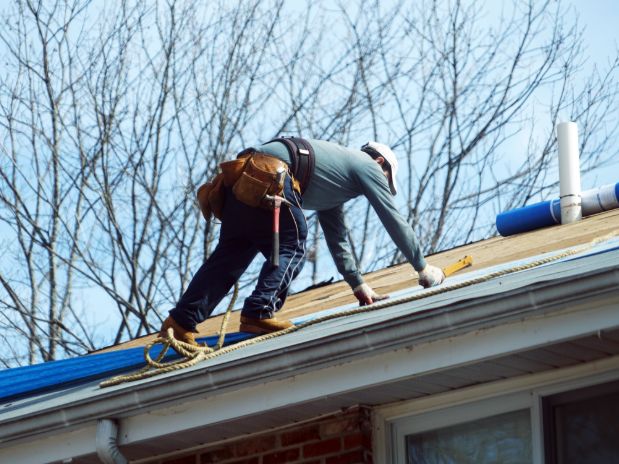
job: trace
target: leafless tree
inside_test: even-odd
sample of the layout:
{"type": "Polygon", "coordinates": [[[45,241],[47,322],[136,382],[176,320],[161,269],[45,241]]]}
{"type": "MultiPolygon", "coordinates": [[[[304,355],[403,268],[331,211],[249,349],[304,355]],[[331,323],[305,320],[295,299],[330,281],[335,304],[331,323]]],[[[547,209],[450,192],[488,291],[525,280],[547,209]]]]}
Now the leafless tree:
{"type": "Polygon", "coordinates": [[[598,167],[603,159],[611,159],[618,152],[608,144],[608,134],[616,134],[617,125],[606,125],[603,118],[615,112],[618,62],[616,56],[603,75],[583,75],[582,32],[575,21],[567,19],[566,6],[559,2],[514,1],[495,25],[489,26],[478,20],[485,15],[480,2],[442,2],[433,0],[416,4],[404,18],[402,43],[410,44],[399,74],[394,75],[391,98],[398,115],[388,124],[393,146],[404,152],[409,174],[405,187],[408,218],[423,240],[425,251],[433,252],[487,236],[493,231],[494,215],[502,210],[523,205],[543,194],[552,194],[557,187],[555,126],[560,116],[578,121],[581,133],[581,164],[585,171],[598,167]]]}
{"type": "MultiPolygon", "coordinates": [[[[285,133],[358,146],[371,139],[390,144],[402,163],[400,206],[428,253],[490,235],[495,212],[531,201],[555,187],[552,156],[556,148],[553,128],[560,114],[580,122],[582,162],[586,170],[604,161],[617,130],[602,117],[616,113],[617,60],[600,74],[582,75],[581,33],[576,23],[567,19],[562,2],[514,0],[498,25],[480,21],[482,5],[474,1],[412,1],[340,3],[309,1],[304,9],[281,0],[195,2],[183,0],[93,2],[89,0],[16,0],[1,13],[0,54],[5,65],[0,80],[0,228],[2,240],[0,274],[0,330],[5,339],[2,362],[8,366],[67,356],[154,331],[218,240],[218,221],[204,222],[193,202],[196,188],[216,172],[218,164],[243,148],[285,133]],[[103,331],[92,324],[92,312],[113,309],[103,331]]],[[[402,260],[364,200],[347,205],[355,256],[366,271],[402,260]]],[[[309,213],[311,262],[299,279],[299,288],[334,270],[314,216],[309,213]]],[[[255,276],[255,268],[241,280],[248,290],[255,276]]]]}

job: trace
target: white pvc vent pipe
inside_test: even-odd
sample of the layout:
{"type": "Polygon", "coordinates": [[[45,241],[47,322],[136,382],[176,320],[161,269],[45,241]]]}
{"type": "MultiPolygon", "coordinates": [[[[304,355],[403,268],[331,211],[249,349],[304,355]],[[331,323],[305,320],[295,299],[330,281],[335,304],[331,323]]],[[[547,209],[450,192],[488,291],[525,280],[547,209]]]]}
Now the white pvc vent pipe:
{"type": "Polygon", "coordinates": [[[587,216],[609,210],[619,208],[619,181],[618,183],[606,185],[598,188],[585,191],[581,193],[582,201],[582,212],[583,216],[587,216]]]}
{"type": "Polygon", "coordinates": [[[581,190],[579,159],[578,130],[576,122],[562,122],[557,125],[557,135],[559,158],[561,224],[573,223],[582,219],[581,190]]]}

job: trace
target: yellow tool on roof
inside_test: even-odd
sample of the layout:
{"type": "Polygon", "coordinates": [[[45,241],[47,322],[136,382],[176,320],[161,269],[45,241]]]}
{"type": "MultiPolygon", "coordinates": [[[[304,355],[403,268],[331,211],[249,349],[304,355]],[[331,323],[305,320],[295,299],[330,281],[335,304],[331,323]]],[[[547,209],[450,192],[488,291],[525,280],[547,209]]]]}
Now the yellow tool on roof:
{"type": "Polygon", "coordinates": [[[445,277],[447,277],[453,274],[458,271],[467,267],[472,266],[473,261],[472,256],[466,255],[461,259],[456,262],[445,267],[443,270],[445,277]]]}

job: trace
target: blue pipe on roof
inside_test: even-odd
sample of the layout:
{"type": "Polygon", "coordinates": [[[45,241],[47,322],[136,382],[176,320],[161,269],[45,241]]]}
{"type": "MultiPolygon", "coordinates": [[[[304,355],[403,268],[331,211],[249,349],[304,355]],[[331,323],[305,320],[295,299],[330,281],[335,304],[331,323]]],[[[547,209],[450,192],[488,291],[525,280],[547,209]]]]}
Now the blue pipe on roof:
{"type": "Polygon", "coordinates": [[[507,236],[561,223],[561,218],[560,203],[558,199],[549,201],[545,201],[507,211],[499,214],[496,218],[496,225],[497,229],[502,236],[507,236]]]}
{"type": "MultiPolygon", "coordinates": [[[[503,236],[508,236],[541,228],[561,223],[561,211],[559,198],[537,203],[498,214],[496,218],[496,226],[499,233],[503,236]]],[[[593,214],[619,207],[619,182],[614,185],[608,185],[603,187],[582,192],[582,208],[584,216],[593,214]]]]}

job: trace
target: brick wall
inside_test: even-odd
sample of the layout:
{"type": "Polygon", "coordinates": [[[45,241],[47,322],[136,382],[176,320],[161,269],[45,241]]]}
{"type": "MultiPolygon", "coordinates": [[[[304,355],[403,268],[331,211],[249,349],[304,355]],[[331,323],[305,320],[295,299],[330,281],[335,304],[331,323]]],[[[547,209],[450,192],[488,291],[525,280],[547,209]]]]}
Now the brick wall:
{"type": "Polygon", "coordinates": [[[369,409],[362,407],[354,407],[342,412],[315,421],[265,434],[230,442],[220,446],[211,447],[185,455],[180,454],[175,457],[152,461],[152,464],[273,464],[287,463],[304,464],[372,464],[371,435],[371,418],[369,409]]]}

